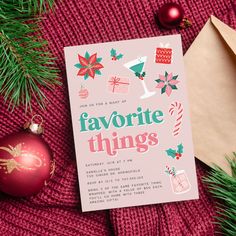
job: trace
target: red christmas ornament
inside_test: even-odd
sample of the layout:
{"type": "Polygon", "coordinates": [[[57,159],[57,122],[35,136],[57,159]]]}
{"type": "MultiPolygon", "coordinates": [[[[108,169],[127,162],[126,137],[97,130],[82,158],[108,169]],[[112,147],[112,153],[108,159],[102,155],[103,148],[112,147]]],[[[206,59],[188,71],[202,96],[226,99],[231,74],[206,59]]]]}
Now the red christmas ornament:
{"type": "Polygon", "coordinates": [[[175,3],[171,2],[173,3],[168,3],[164,5],[159,9],[158,14],[158,19],[161,26],[168,29],[172,29],[178,27],[185,28],[190,26],[191,24],[191,22],[186,18],[184,18],[184,11],[182,7],[179,4],[175,3]]]}
{"type": "Polygon", "coordinates": [[[88,90],[81,85],[81,88],[79,92],[79,97],[82,99],[86,99],[89,95],[89,94],[88,90]]]}
{"type": "Polygon", "coordinates": [[[47,183],[47,182],[53,174],[55,167],[55,163],[52,158],[52,154],[49,147],[40,135],[43,131],[42,124],[36,124],[33,120],[37,115],[32,118],[31,122],[26,123],[25,130],[20,132],[11,134],[7,136],[0,140],[0,191],[1,191],[14,196],[29,196],[38,193],[47,183]]]}

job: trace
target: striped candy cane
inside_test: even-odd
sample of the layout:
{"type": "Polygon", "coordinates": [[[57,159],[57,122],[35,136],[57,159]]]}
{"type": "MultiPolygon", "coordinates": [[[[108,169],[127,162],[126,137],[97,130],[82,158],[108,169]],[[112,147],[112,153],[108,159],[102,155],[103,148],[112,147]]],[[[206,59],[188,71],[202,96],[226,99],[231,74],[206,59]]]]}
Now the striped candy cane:
{"type": "Polygon", "coordinates": [[[173,102],[170,106],[169,112],[172,117],[175,111],[176,111],[177,114],[176,119],[176,120],[173,131],[173,135],[176,136],[179,134],[182,123],[183,113],[183,107],[181,103],[179,102],[173,102]]]}
{"type": "Polygon", "coordinates": [[[166,170],[167,168],[168,173],[174,177],[175,177],[175,172],[172,171],[169,166],[166,165],[166,170]]]}

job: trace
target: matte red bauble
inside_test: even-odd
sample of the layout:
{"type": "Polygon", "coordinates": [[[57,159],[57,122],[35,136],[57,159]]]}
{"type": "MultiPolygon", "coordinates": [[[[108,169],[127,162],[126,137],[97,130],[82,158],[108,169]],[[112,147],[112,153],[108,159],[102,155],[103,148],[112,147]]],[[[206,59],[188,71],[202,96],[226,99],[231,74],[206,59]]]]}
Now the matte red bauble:
{"type": "Polygon", "coordinates": [[[165,28],[170,29],[175,28],[180,25],[184,17],[184,11],[182,7],[176,3],[167,3],[160,8],[158,12],[158,19],[160,24],[165,28]]]}
{"type": "Polygon", "coordinates": [[[37,193],[45,186],[52,175],[55,167],[55,163],[52,158],[52,154],[50,149],[46,142],[42,139],[41,134],[43,130],[41,124],[37,124],[32,121],[26,124],[25,130],[20,132],[11,134],[5,137],[0,140],[0,191],[1,191],[14,196],[29,196],[37,193]]]}

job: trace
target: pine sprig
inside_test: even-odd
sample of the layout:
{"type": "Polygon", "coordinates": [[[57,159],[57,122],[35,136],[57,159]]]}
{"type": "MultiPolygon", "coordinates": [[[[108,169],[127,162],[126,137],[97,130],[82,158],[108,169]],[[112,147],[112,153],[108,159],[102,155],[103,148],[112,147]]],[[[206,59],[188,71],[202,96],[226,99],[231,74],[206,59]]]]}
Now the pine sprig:
{"type": "Polygon", "coordinates": [[[58,70],[55,66],[55,60],[49,52],[46,52],[47,46],[47,41],[42,38],[37,23],[40,20],[30,18],[30,14],[33,14],[35,5],[37,3],[40,11],[45,10],[46,3],[42,2],[53,2],[52,0],[44,1],[36,1],[32,0],[27,2],[20,0],[16,1],[12,0],[7,0],[3,1],[0,1],[0,47],[0,94],[4,96],[5,101],[9,101],[10,106],[14,107],[23,104],[26,108],[31,107],[31,101],[33,97],[43,109],[44,108],[46,96],[42,91],[42,87],[52,89],[54,85],[61,84],[57,79],[58,75],[58,70]],[[31,10],[26,8],[26,4],[29,8],[29,3],[33,4],[31,10]],[[25,21],[30,19],[30,23],[25,21]]]}
{"type": "Polygon", "coordinates": [[[221,228],[223,233],[228,236],[236,236],[236,153],[233,153],[233,158],[226,157],[229,164],[232,172],[232,176],[229,175],[223,170],[218,166],[215,165],[209,175],[202,180],[209,185],[209,190],[213,195],[213,196],[221,201],[218,204],[218,215],[220,215],[215,218],[219,221],[215,224],[219,224],[221,228]]]}
{"type": "Polygon", "coordinates": [[[34,15],[39,13],[40,14],[49,10],[53,8],[54,2],[54,0],[0,0],[1,5],[3,5],[3,4],[9,9],[11,9],[13,6],[16,11],[21,13],[25,15],[34,15]]]}

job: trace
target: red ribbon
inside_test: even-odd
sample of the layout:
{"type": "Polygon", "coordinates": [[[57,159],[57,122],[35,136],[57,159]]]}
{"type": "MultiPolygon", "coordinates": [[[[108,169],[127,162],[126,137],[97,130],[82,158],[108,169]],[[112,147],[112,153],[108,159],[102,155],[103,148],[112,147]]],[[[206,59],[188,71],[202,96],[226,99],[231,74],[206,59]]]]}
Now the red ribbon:
{"type": "Polygon", "coordinates": [[[110,83],[113,87],[112,92],[114,93],[116,87],[120,85],[120,84],[124,84],[129,85],[129,83],[125,82],[123,82],[119,81],[122,79],[116,77],[112,77],[110,81],[107,82],[111,82],[110,83]]]}

